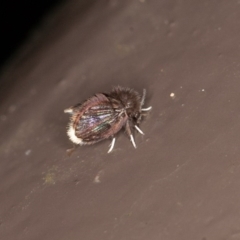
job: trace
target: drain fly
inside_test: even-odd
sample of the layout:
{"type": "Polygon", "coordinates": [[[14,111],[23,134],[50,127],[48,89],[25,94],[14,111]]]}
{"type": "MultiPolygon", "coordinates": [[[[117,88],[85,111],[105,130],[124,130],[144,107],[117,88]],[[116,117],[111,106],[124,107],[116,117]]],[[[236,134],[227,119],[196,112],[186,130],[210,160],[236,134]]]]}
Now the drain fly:
{"type": "Polygon", "coordinates": [[[146,94],[145,88],[142,95],[132,89],[118,86],[113,88],[110,93],[98,93],[93,96],[81,104],[78,104],[65,110],[64,112],[71,114],[70,122],[68,127],[67,134],[69,138],[74,144],[81,145],[90,145],[108,138],[112,139],[108,153],[109,153],[113,150],[115,142],[115,135],[123,128],[124,128],[135,149],[136,146],[132,132],[135,128],[139,133],[144,135],[143,131],[139,127],[140,122],[147,111],[151,110],[152,107],[144,108],[143,107],[146,94]]]}

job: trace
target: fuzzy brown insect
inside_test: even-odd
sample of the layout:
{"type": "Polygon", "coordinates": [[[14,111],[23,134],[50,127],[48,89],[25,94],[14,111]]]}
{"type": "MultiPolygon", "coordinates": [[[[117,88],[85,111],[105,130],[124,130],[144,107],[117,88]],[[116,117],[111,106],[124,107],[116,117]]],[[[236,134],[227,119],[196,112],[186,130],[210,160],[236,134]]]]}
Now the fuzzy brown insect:
{"type": "Polygon", "coordinates": [[[139,125],[145,112],[149,111],[153,107],[143,108],[146,92],[144,88],[142,96],[133,89],[118,86],[113,88],[110,93],[98,93],[81,104],[78,104],[63,111],[71,114],[70,122],[68,127],[67,134],[69,138],[74,144],[85,145],[90,145],[108,138],[112,138],[112,140],[108,153],[112,152],[115,142],[115,135],[124,127],[134,147],[136,147],[132,132],[134,127],[139,133],[144,134],[139,127],[139,125]]]}

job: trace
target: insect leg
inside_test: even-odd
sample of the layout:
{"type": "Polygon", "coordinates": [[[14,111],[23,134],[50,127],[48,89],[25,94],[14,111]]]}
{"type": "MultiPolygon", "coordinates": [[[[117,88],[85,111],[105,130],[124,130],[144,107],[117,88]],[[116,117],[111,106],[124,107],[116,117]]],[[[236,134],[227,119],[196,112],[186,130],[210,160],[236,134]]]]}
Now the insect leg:
{"type": "Polygon", "coordinates": [[[143,94],[141,100],[141,106],[140,104],[141,108],[144,104],[145,99],[146,95],[146,89],[143,89],[143,94]]]}
{"type": "Polygon", "coordinates": [[[139,133],[143,135],[144,135],[143,131],[136,125],[134,125],[134,126],[139,133]]]}
{"type": "Polygon", "coordinates": [[[72,106],[64,110],[64,114],[65,113],[73,114],[75,110],[79,108],[81,105],[82,104],[78,104],[74,106],[72,106]]]}
{"type": "Polygon", "coordinates": [[[116,138],[113,138],[111,144],[110,145],[110,149],[109,147],[108,153],[109,153],[113,150],[115,143],[116,138]]]}
{"type": "Polygon", "coordinates": [[[65,109],[64,112],[65,113],[73,114],[73,109],[71,108],[67,108],[69,109],[65,109]]]}
{"type": "Polygon", "coordinates": [[[69,157],[72,155],[72,154],[76,149],[79,145],[74,144],[73,147],[74,148],[67,149],[66,152],[69,157]]]}
{"type": "Polygon", "coordinates": [[[129,136],[132,143],[135,149],[136,147],[136,146],[133,135],[132,134],[129,121],[126,122],[126,128],[125,126],[126,130],[126,131],[128,135],[129,136]]]}
{"type": "Polygon", "coordinates": [[[150,111],[152,108],[152,106],[151,106],[147,108],[141,108],[141,111],[150,111]]]}

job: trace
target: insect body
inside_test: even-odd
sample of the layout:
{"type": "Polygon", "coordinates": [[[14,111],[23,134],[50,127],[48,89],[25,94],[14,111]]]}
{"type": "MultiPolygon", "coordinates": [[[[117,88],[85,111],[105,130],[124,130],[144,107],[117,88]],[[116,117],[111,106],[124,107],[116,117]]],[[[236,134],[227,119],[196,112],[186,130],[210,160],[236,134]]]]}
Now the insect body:
{"type": "Polygon", "coordinates": [[[136,145],[132,133],[134,127],[139,133],[144,134],[139,127],[144,112],[151,110],[152,107],[142,108],[143,107],[146,94],[146,90],[144,88],[142,96],[137,92],[132,89],[118,86],[113,88],[113,89],[109,94],[101,93],[96,94],[81,104],[78,104],[63,111],[71,114],[70,122],[67,133],[71,141],[76,144],[83,145],[89,145],[111,137],[112,141],[108,153],[112,152],[115,142],[115,135],[124,127],[135,149],[136,145]]]}

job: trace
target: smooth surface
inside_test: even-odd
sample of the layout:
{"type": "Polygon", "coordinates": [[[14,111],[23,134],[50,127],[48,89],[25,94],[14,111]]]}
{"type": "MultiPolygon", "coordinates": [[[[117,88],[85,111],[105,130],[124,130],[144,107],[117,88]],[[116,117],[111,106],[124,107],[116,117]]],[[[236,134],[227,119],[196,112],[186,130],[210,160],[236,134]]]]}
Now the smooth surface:
{"type": "Polygon", "coordinates": [[[0,195],[0,240],[52,240],[79,239],[94,240],[98,239],[121,240],[135,239],[142,240],[177,240],[196,239],[201,240],[240,239],[240,106],[240,53],[240,34],[239,29],[240,1],[206,0],[200,1],[160,0],[113,1],[88,1],[85,5],[77,1],[69,1],[44,22],[42,29],[37,32],[22,49],[14,62],[7,67],[1,76],[3,83],[0,87],[0,195]],[[152,106],[152,111],[141,125],[144,135],[135,133],[136,150],[124,133],[118,134],[113,152],[107,155],[110,139],[89,147],[80,147],[68,158],[66,149],[73,147],[65,134],[69,115],[62,113],[64,109],[84,100],[97,92],[107,92],[117,84],[137,89],[140,93],[144,87],[148,90],[145,107],[152,106]]]}

